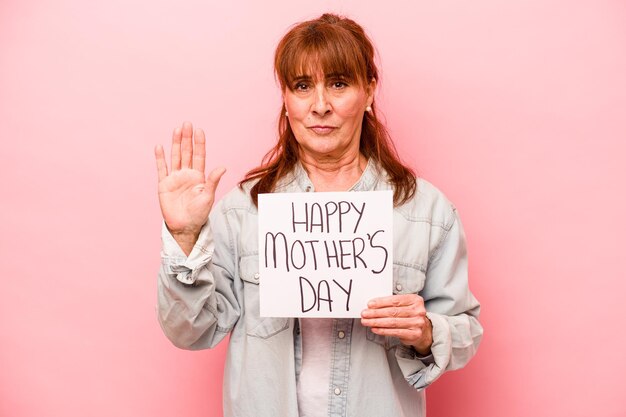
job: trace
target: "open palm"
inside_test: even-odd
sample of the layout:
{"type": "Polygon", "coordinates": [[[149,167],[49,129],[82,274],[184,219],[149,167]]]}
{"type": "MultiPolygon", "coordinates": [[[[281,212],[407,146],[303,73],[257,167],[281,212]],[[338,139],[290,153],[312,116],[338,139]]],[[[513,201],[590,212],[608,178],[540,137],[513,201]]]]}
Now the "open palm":
{"type": "Polygon", "coordinates": [[[171,169],[169,173],[165,158],[165,154],[162,146],[158,145],[155,149],[159,184],[158,188],[159,202],[164,220],[172,235],[184,249],[183,244],[193,246],[202,227],[206,222],[210,211],[215,199],[215,191],[221,177],[225,171],[224,167],[215,169],[205,178],[204,174],[206,153],[204,132],[200,129],[196,129],[194,134],[192,123],[185,122],[182,127],[175,130],[172,139],[171,162],[171,169]]]}

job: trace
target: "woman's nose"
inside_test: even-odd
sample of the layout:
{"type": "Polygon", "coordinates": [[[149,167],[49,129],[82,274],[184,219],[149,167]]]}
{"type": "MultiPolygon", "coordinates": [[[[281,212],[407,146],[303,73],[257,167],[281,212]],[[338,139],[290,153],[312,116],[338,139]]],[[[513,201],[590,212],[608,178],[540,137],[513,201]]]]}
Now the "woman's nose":
{"type": "Polygon", "coordinates": [[[325,87],[319,86],[316,89],[313,106],[312,107],[312,111],[318,115],[323,116],[330,112],[331,108],[330,104],[328,100],[327,93],[325,87]]]}

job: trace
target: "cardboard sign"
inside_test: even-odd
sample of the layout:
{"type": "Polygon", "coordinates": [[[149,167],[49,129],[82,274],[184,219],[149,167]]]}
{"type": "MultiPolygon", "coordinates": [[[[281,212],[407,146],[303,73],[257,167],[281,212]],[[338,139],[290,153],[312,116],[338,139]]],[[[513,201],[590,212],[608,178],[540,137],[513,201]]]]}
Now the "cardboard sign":
{"type": "Polygon", "coordinates": [[[392,225],[393,193],[388,191],[351,192],[279,193],[259,194],[259,230],[260,316],[265,317],[360,317],[360,313],[372,298],[392,294],[392,225]]]}

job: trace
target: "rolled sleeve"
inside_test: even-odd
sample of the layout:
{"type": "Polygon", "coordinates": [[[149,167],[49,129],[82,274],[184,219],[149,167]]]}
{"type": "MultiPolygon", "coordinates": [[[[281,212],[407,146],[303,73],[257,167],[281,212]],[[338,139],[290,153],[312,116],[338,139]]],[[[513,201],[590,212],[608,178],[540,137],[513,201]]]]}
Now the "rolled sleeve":
{"type": "Polygon", "coordinates": [[[162,247],[161,258],[164,267],[169,274],[175,276],[178,281],[184,284],[190,285],[195,283],[202,268],[210,262],[214,249],[213,237],[208,224],[203,227],[199,236],[189,256],[186,256],[168,229],[163,221],[162,230],[162,247]]]}

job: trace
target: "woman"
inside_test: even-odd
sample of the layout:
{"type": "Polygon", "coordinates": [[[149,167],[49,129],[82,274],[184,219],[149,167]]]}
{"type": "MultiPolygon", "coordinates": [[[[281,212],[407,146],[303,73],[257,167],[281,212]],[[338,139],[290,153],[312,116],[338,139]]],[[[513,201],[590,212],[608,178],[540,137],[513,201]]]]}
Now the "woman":
{"type": "Polygon", "coordinates": [[[479,305],[468,289],[465,239],[456,211],[440,192],[400,163],[386,130],[376,116],[374,99],[378,77],[372,45],[361,27],[351,20],[328,14],[294,26],[277,45],[274,68],[282,90],[284,103],[279,122],[279,142],[266,156],[262,165],[254,170],[211,211],[216,187],[225,169],[214,169],[205,180],[205,133],[187,123],[173,132],[170,173],[167,168],[162,146],[155,149],[159,179],[159,199],[164,219],[162,265],[159,276],[158,297],[159,320],[165,333],[175,345],[187,349],[211,348],[230,333],[230,342],[224,377],[224,413],[228,416],[425,416],[424,388],[446,371],[464,366],[475,353],[483,331],[477,320],[479,305]],[[371,299],[360,320],[259,318],[258,280],[257,199],[259,192],[362,191],[392,189],[394,193],[393,296],[371,299]]]}

